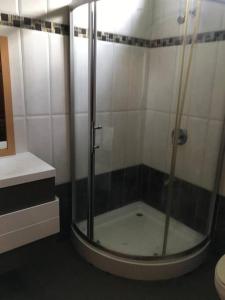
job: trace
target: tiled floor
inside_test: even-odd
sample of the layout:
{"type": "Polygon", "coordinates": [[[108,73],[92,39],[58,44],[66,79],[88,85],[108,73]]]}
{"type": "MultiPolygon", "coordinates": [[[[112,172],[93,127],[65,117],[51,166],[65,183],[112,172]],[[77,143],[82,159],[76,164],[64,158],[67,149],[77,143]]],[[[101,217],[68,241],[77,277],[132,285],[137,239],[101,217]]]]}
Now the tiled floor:
{"type": "Polygon", "coordinates": [[[129,280],[113,276],[97,269],[87,263],[76,254],[69,240],[63,240],[58,237],[53,237],[32,244],[0,256],[0,299],[5,300],[109,300],[183,300],[218,300],[213,282],[213,274],[216,261],[214,257],[210,256],[207,262],[197,270],[190,274],[174,280],[159,282],[141,282],[129,280]]]}
{"type": "MultiPolygon", "coordinates": [[[[143,202],[139,201],[125,206],[121,208],[100,215],[95,218],[95,227],[94,235],[97,242],[108,249],[131,255],[137,255],[148,256],[161,255],[163,247],[165,224],[165,214],[164,214],[143,202]]],[[[204,238],[201,234],[178,221],[172,218],[170,220],[170,225],[167,248],[167,254],[175,254],[184,251],[193,247],[200,243],[204,238]]],[[[80,228],[84,233],[86,230],[86,222],[80,223],[80,228]]]]}

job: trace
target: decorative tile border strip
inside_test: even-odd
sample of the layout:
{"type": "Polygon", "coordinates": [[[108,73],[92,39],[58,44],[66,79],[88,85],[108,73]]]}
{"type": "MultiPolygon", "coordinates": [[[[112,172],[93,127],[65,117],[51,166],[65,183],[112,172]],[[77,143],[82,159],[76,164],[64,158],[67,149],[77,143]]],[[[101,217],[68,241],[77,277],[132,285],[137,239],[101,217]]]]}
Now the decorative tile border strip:
{"type": "MultiPolygon", "coordinates": [[[[97,39],[103,41],[115,43],[130,45],[134,46],[145,47],[150,47],[151,40],[144,39],[128,36],[111,33],[107,32],[97,31],[97,39]]],[[[88,37],[88,30],[84,28],[80,28],[76,27],[74,29],[74,33],[75,37],[89,38],[88,37]]]]}
{"type": "MultiPolygon", "coordinates": [[[[183,41],[183,37],[181,36],[172,37],[152,40],[150,40],[134,37],[122,35],[107,32],[97,31],[97,39],[103,41],[115,43],[128,45],[141,47],[148,48],[157,48],[162,47],[177,46],[182,45],[183,41]]],[[[225,30],[210,32],[199,33],[196,39],[196,43],[204,43],[220,41],[225,41],[225,30]]],[[[88,29],[75,27],[74,32],[75,37],[88,38],[88,29]]],[[[188,35],[186,39],[187,44],[192,44],[192,35],[188,35]]]]}
{"type": "MultiPolygon", "coordinates": [[[[12,26],[15,27],[34,30],[52,33],[65,35],[69,35],[69,25],[61,24],[49,21],[36,19],[9,14],[4,13],[0,13],[0,25],[12,26]]],[[[179,36],[152,40],[145,39],[129,36],[112,33],[108,32],[98,31],[97,34],[97,39],[103,41],[134,46],[148,48],[154,48],[174,46],[180,46],[183,42],[183,37],[179,36]]],[[[225,41],[225,30],[220,30],[222,31],[218,31],[199,33],[197,36],[196,43],[204,43],[220,41],[225,41]]],[[[84,28],[74,27],[74,35],[77,37],[88,38],[88,30],[84,28]]],[[[192,34],[187,37],[187,44],[192,44],[192,34]]]]}
{"type": "Polygon", "coordinates": [[[69,26],[67,25],[55,23],[53,22],[36,19],[34,19],[26,17],[21,17],[21,16],[2,13],[0,13],[0,25],[12,26],[15,27],[40,31],[52,33],[65,35],[69,35],[69,26]]]}
{"type": "Polygon", "coordinates": [[[76,27],[74,27],[74,35],[75,37],[88,38],[88,29],[84,28],[76,27]]]}

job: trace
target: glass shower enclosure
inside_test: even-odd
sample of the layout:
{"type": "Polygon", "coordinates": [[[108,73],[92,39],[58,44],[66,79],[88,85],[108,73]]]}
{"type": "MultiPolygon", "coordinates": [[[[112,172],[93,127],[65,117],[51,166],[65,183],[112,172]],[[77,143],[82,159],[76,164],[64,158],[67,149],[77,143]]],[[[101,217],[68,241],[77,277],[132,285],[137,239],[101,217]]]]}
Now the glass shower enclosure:
{"type": "Polygon", "coordinates": [[[211,238],[216,199],[219,188],[224,150],[224,129],[225,91],[223,84],[225,73],[225,58],[223,54],[225,50],[225,5],[220,1],[198,0],[99,0],[97,1],[75,1],[71,7],[70,22],[71,111],[73,220],[72,229],[76,248],[88,260],[99,267],[118,275],[141,279],[162,279],[177,276],[189,271],[200,264],[206,254],[211,238]]]}

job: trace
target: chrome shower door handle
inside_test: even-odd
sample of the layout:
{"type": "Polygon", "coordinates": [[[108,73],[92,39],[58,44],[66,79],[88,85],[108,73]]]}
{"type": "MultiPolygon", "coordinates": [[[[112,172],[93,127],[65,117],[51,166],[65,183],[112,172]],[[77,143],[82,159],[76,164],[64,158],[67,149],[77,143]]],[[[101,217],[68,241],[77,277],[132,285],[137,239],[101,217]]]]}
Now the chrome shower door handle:
{"type": "Polygon", "coordinates": [[[94,127],[94,130],[99,130],[103,128],[102,125],[98,125],[94,127]]]}
{"type": "Polygon", "coordinates": [[[95,145],[96,135],[96,130],[101,130],[103,128],[102,125],[96,125],[98,126],[94,126],[94,131],[93,129],[94,136],[94,140],[93,151],[100,149],[100,145],[95,145]]]}

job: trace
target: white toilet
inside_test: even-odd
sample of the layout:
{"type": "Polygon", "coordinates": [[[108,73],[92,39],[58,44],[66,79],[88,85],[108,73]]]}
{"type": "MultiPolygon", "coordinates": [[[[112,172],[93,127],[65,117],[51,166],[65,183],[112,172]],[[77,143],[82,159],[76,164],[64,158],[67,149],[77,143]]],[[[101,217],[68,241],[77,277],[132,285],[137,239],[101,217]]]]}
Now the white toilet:
{"type": "Polygon", "coordinates": [[[215,275],[215,285],[218,293],[221,300],[225,300],[225,254],[219,261],[216,266],[215,275]]]}

